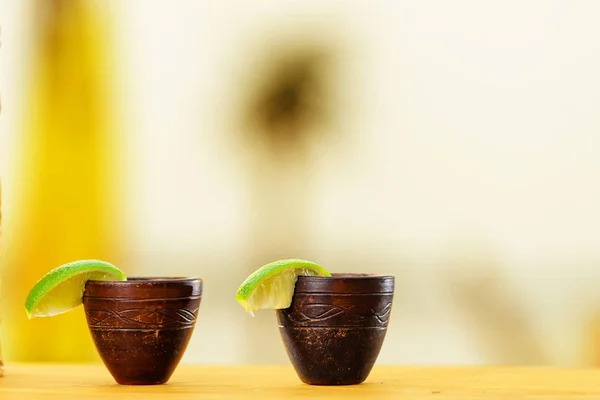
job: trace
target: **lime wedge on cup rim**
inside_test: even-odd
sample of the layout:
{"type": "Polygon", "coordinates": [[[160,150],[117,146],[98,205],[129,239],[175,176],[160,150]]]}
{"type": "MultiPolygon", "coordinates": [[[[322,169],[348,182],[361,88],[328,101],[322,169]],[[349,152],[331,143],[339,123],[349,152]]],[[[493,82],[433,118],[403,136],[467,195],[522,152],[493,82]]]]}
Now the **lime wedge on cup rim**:
{"type": "Polygon", "coordinates": [[[29,293],[25,303],[25,307],[28,318],[54,316],[71,310],[82,304],[82,299],[86,281],[90,280],[117,281],[127,281],[126,275],[119,269],[110,263],[99,260],[80,260],[65,264],[49,272],[36,283],[29,293]]]}
{"type": "Polygon", "coordinates": [[[299,276],[323,276],[328,277],[332,275],[321,266],[313,262],[299,259],[284,259],[267,264],[258,269],[249,276],[240,286],[237,292],[236,299],[244,308],[248,312],[252,314],[253,310],[268,309],[280,309],[289,307],[293,297],[296,281],[299,276]]]}

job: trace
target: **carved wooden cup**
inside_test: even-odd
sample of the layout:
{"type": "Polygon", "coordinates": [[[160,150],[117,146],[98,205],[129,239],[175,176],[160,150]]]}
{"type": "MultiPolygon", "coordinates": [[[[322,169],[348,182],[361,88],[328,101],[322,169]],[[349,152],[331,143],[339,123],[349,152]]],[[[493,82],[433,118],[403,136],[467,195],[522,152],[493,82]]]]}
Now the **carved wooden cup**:
{"type": "Polygon", "coordinates": [[[277,310],[280,332],[289,357],[300,379],[307,384],[318,385],[346,385],[362,383],[368,376],[378,356],[385,337],[392,306],[394,287],[394,277],[388,276],[357,274],[333,274],[333,277],[299,277],[296,284],[294,296],[290,308],[277,310]]]}
{"type": "Polygon", "coordinates": [[[185,351],[194,328],[201,300],[202,286],[202,279],[170,278],[128,278],[128,281],[87,281],[83,301],[87,321],[93,340],[103,362],[117,383],[125,385],[144,385],[161,384],[168,381],[185,351]]]}

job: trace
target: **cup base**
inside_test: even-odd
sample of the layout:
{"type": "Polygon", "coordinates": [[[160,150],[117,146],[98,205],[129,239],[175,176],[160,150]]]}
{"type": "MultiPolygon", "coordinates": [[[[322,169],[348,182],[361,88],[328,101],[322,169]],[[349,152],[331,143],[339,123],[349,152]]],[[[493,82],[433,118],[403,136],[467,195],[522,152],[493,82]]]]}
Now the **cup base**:
{"type": "Polygon", "coordinates": [[[355,385],[363,383],[368,377],[377,358],[386,333],[386,328],[380,327],[300,327],[280,326],[280,332],[289,357],[301,381],[310,385],[355,385]]]}
{"type": "Polygon", "coordinates": [[[117,383],[123,385],[157,385],[166,383],[176,368],[185,350],[193,328],[177,330],[141,330],[137,331],[113,329],[105,330],[91,330],[93,339],[103,362],[117,383]]]}

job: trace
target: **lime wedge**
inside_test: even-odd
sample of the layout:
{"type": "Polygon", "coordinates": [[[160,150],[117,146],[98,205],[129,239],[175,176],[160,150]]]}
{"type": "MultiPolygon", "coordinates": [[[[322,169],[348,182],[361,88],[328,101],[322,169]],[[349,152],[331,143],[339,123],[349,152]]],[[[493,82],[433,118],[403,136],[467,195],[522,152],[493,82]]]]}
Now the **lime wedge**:
{"type": "Polygon", "coordinates": [[[49,272],[36,283],[29,293],[25,303],[25,307],[28,318],[54,316],[71,310],[81,305],[86,280],[110,280],[123,281],[127,279],[125,274],[112,264],[98,260],[80,260],[65,264],[49,272]]]}
{"type": "Polygon", "coordinates": [[[310,261],[295,259],[285,259],[266,264],[254,272],[242,283],[237,292],[236,299],[251,315],[253,310],[268,309],[277,309],[286,308],[290,306],[294,292],[296,280],[298,276],[331,276],[331,274],[321,266],[310,261]]]}

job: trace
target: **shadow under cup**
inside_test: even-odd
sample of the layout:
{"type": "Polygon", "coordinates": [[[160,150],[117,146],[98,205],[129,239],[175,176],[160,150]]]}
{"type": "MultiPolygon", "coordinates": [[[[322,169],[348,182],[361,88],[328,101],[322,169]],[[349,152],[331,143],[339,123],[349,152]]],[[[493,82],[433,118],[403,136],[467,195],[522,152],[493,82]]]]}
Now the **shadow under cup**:
{"type": "Polygon", "coordinates": [[[394,276],[362,274],[333,274],[332,277],[298,277],[292,302],[289,308],[276,311],[281,335],[289,357],[300,379],[307,384],[320,385],[346,385],[362,383],[368,376],[378,356],[385,337],[391,312],[394,289],[394,276]]]}
{"type": "Polygon", "coordinates": [[[83,303],[90,332],[101,359],[113,377],[119,384],[134,385],[144,385],[159,384],[167,382],[178,364],[186,349],[195,325],[201,300],[202,290],[202,280],[191,278],[128,278],[128,281],[88,281],[84,290],[83,303]]]}

